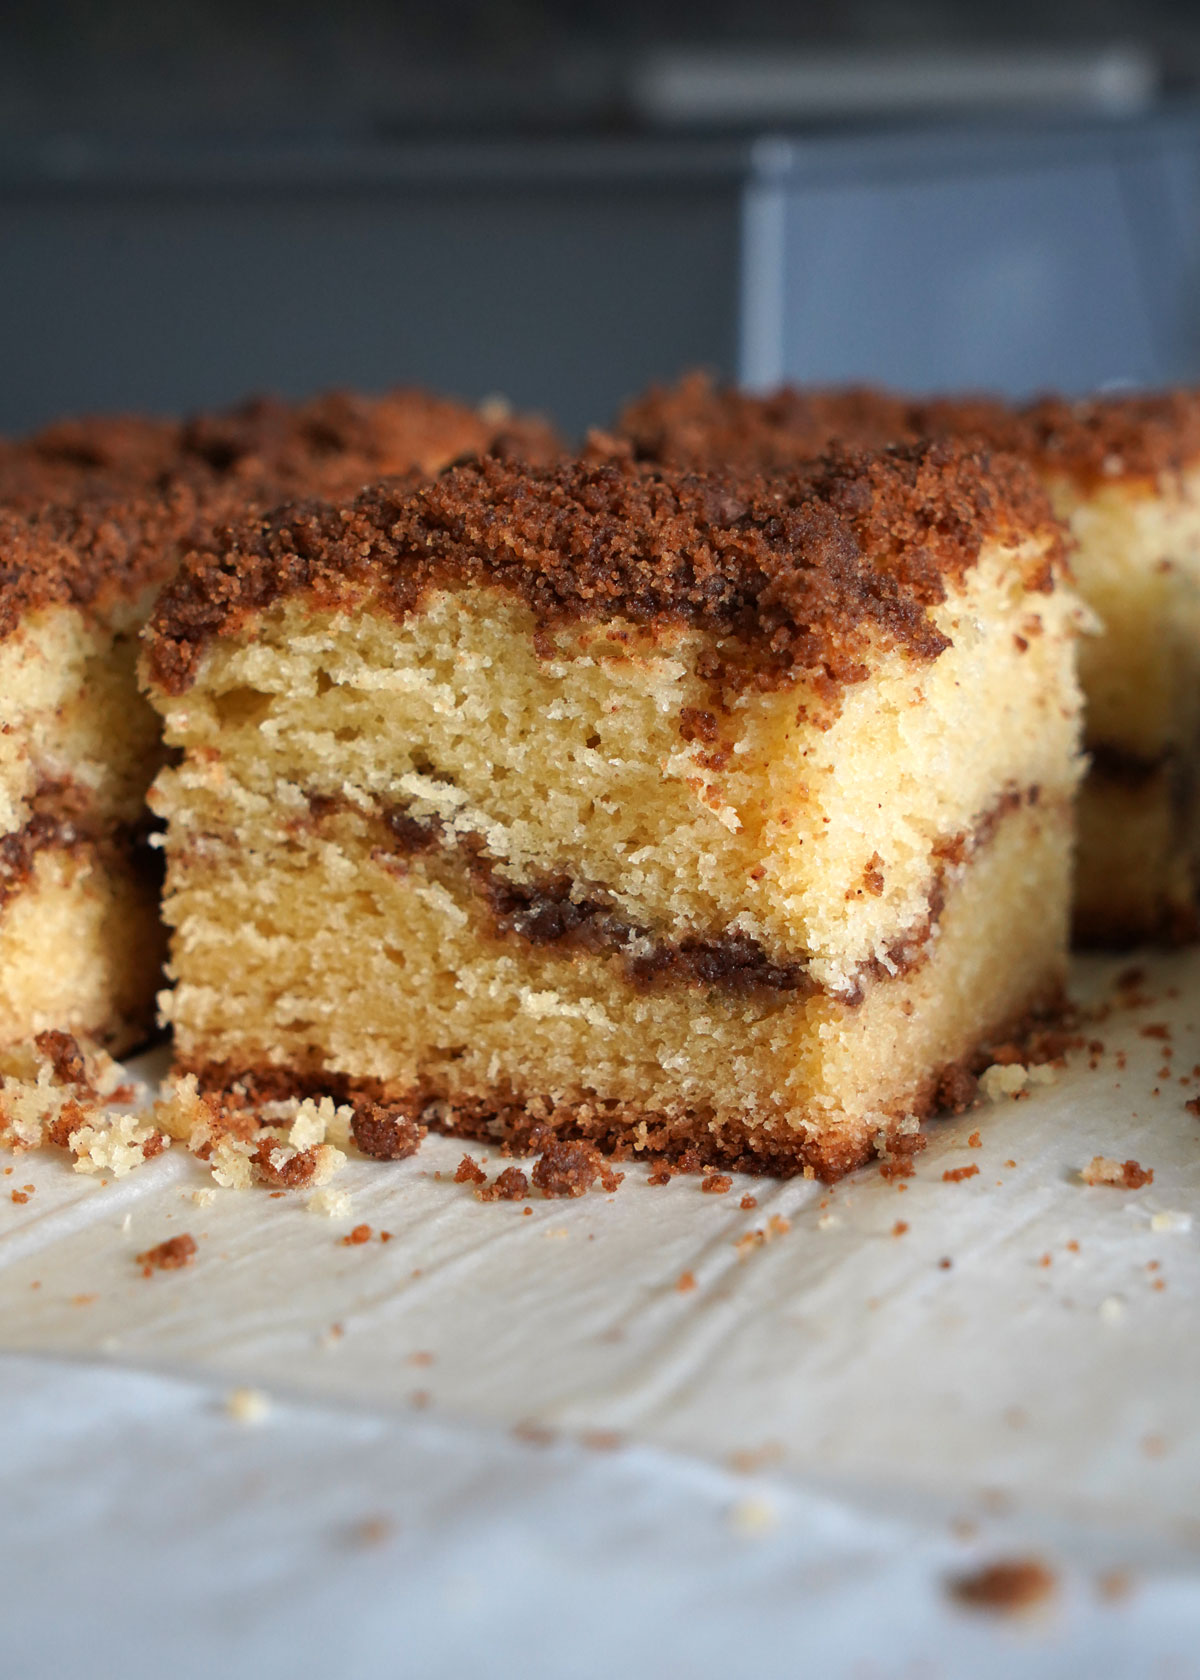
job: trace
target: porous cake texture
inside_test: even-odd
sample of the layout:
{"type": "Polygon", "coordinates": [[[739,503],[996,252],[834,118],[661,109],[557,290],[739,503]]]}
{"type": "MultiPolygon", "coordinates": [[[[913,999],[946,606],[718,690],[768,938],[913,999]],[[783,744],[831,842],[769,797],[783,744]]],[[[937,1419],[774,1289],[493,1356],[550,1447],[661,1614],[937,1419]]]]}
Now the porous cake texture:
{"type": "Polygon", "coordinates": [[[0,513],[0,1046],[55,1029],[78,1033],[117,1052],[131,1048],[149,1031],[164,946],[157,907],[161,877],[149,852],[145,789],[160,760],[158,721],[135,687],[137,637],[154,575],[109,518],[92,525],[80,508],[69,518],[63,510],[28,519],[0,513]]]}
{"type": "Polygon", "coordinates": [[[1061,537],[1043,495],[1021,465],[950,445],[836,459],[771,484],[595,459],[527,469],[497,458],[458,467],[413,493],[378,488],[345,505],[311,504],[248,523],[209,554],[192,556],[160,599],[149,628],[145,676],[177,762],[158,775],[151,802],[166,822],[173,988],[164,998],[179,1067],[210,1088],[347,1096],[360,1105],[359,1143],[379,1155],[410,1120],[521,1146],[579,1134],[612,1149],[834,1177],[878,1150],[903,1149],[980,1043],[1056,998],[1063,976],[1080,721],[1072,652],[1080,608],[1062,579],[1061,537]]]}
{"type": "Polygon", "coordinates": [[[1047,397],[1013,414],[999,405],[954,402],[927,405],[925,428],[977,435],[994,447],[1017,449],[1034,466],[1072,537],[1071,562],[1080,592],[1097,613],[1101,632],[1080,642],[1080,675],[1086,701],[1086,742],[1091,764],[1081,795],[1075,926],[1084,942],[1119,945],[1149,939],[1173,942],[1197,938],[1200,880],[1200,391],[1115,395],[1071,403],[1047,397]]]}
{"type": "Polygon", "coordinates": [[[627,407],[615,432],[642,459],[755,472],[782,471],[840,439],[870,447],[922,437],[956,436],[1023,457],[1037,473],[1071,536],[1071,563],[1080,593],[1098,615],[1098,630],[1079,647],[1090,769],[1082,790],[1075,912],[1075,934],[1086,943],[1111,944],[1196,938],[1200,864],[1200,392],[1112,393],[1076,403],[1048,396],[1018,408],[990,398],[926,400],[862,390],[787,390],[759,397],[716,387],[701,375],[690,375],[672,389],[654,389],[627,407]]]}
{"type": "Polygon", "coordinates": [[[162,759],[160,721],[140,693],[136,673],[137,640],[156,591],[189,548],[210,543],[221,524],[294,495],[322,489],[351,494],[379,472],[421,474],[435,471],[464,449],[555,448],[549,428],[490,409],[481,411],[409,391],[378,398],[322,397],[296,405],[266,402],[188,422],[120,417],[67,420],[0,447],[0,584],[0,1046],[50,1030],[68,1030],[120,1054],[152,1032],[165,943],[159,912],[161,865],[151,850],[146,790],[162,759]]]}

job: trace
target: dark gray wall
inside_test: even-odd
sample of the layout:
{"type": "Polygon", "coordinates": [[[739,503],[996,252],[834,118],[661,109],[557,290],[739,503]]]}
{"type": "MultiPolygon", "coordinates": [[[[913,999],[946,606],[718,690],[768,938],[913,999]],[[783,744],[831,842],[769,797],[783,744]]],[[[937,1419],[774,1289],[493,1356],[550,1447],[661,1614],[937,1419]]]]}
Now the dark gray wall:
{"type": "Polygon", "coordinates": [[[92,158],[76,166],[11,167],[0,187],[0,430],[24,429],[65,411],[122,408],[169,410],[229,402],[251,389],[300,394],[325,385],[421,382],[471,398],[502,391],[520,406],[549,410],[572,431],[607,421],[621,400],[650,381],[697,362],[735,372],[741,156],[709,147],[687,155],[555,147],[552,152],[486,149],[330,159],[329,155],[147,170],[92,158]]]}

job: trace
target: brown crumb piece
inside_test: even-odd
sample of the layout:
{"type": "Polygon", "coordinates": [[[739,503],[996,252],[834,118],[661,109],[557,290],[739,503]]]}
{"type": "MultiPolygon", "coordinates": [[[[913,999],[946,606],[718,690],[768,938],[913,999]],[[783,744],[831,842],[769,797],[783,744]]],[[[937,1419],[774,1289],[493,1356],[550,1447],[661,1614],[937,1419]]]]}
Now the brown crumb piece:
{"type": "Polygon", "coordinates": [[[369,1242],[372,1235],[372,1229],[369,1225],[364,1223],[356,1226],[348,1233],[340,1239],[342,1246],[358,1246],[369,1242]]]}
{"type": "Polygon", "coordinates": [[[407,1158],[416,1152],[427,1134],[427,1128],[399,1107],[364,1101],[355,1105],[351,1125],[356,1145],[363,1153],[376,1159],[395,1160],[407,1158]]]}
{"type": "Polygon", "coordinates": [[[468,1156],[464,1154],[454,1175],[454,1183],[471,1183],[477,1185],[482,1185],[486,1183],[486,1174],[479,1165],[468,1156]]]}
{"type": "Polygon", "coordinates": [[[945,1170],[942,1175],[943,1182],[958,1183],[977,1175],[980,1169],[975,1163],[957,1168],[945,1170]]]}
{"type": "Polygon", "coordinates": [[[11,1193],[11,1199],[13,1203],[20,1205],[26,1204],[30,1199],[29,1193],[15,1188],[11,1193]]]}
{"type": "Polygon", "coordinates": [[[1200,1097],[1187,1100],[1184,1105],[1186,1111],[1197,1117],[1200,1117],[1200,1097]]]}
{"type": "Polygon", "coordinates": [[[881,1176],[888,1180],[912,1176],[915,1171],[911,1158],[907,1156],[896,1156],[881,1162],[879,1170],[881,1176]]]}
{"type": "Polygon", "coordinates": [[[908,1221],[898,1220],[894,1223],[892,1230],[893,1237],[898,1237],[906,1233],[909,1229],[908,1221]]]}
{"type": "Polygon", "coordinates": [[[1167,1040],[1170,1036],[1170,1028],[1168,1024],[1159,1022],[1147,1024],[1140,1029],[1140,1036],[1148,1039],[1167,1040]]]}
{"type": "Polygon", "coordinates": [[[676,1282],[675,1289],[682,1293],[693,1291],[697,1286],[696,1280],[692,1271],[683,1271],[676,1282]]]}
{"type": "Polygon", "coordinates": [[[975,1148],[979,1148],[983,1145],[979,1130],[971,1133],[968,1139],[968,1147],[975,1148]]]}
{"type": "Polygon", "coordinates": [[[1104,1185],[1131,1190],[1138,1189],[1153,1182],[1154,1175],[1153,1169],[1145,1169],[1135,1160],[1128,1160],[1122,1163],[1110,1157],[1096,1156],[1082,1170],[1080,1176],[1083,1182],[1090,1186],[1104,1185]]]}
{"type": "Polygon", "coordinates": [[[189,1233],[184,1233],[166,1240],[136,1256],[136,1263],[142,1267],[143,1275],[147,1277],[155,1270],[179,1270],[192,1262],[197,1251],[197,1243],[189,1233]]]}
{"type": "Polygon", "coordinates": [[[950,1257],[943,1257],[937,1261],[938,1269],[947,1270],[952,1269],[953,1262],[950,1257]]]}
{"type": "Polygon", "coordinates": [[[1101,1598],[1107,1602],[1119,1602],[1129,1597],[1133,1590],[1134,1584],[1133,1578],[1127,1570],[1115,1569],[1102,1573],[1097,1579],[1096,1585],[1101,1598]]]}
{"type": "Polygon", "coordinates": [[[311,1181],[317,1169],[317,1155],[314,1147],[289,1155],[276,1139],[270,1138],[259,1145],[250,1158],[263,1182],[285,1190],[303,1187],[311,1181]]]}
{"type": "Polygon", "coordinates": [[[350,1545],[357,1547],[369,1547],[382,1545],[391,1539],[395,1531],[395,1524],[391,1519],[383,1516],[375,1516],[361,1519],[352,1525],[347,1532],[347,1540],[350,1545]]]}
{"type": "Polygon", "coordinates": [[[672,1174],[669,1164],[663,1159],[657,1159],[651,1162],[651,1170],[647,1181],[649,1185],[659,1187],[671,1182],[672,1174]]]}
{"type": "Polygon", "coordinates": [[[503,1170],[492,1183],[486,1185],[477,1192],[479,1200],[489,1202],[498,1200],[517,1201],[524,1199],[529,1194],[529,1179],[522,1170],[514,1166],[503,1170]]]}
{"type": "Polygon", "coordinates": [[[743,1211],[749,1211],[757,1208],[758,1204],[757,1199],[754,1195],[747,1193],[740,1199],[739,1206],[743,1211]]]}
{"type": "Polygon", "coordinates": [[[708,1194],[726,1194],[732,1187],[732,1179],[729,1175],[718,1173],[707,1173],[704,1178],[701,1185],[702,1192],[708,1194]]]}
{"type": "Polygon", "coordinates": [[[60,1084],[80,1086],[93,1095],[85,1057],[77,1040],[72,1034],[61,1031],[50,1030],[37,1034],[34,1041],[39,1051],[49,1060],[55,1078],[60,1084]]]}
{"type": "Polygon", "coordinates": [[[532,1183],[547,1197],[578,1197],[584,1195],[598,1178],[603,1189],[608,1192],[614,1192],[623,1180],[625,1174],[612,1171],[596,1146],[584,1141],[557,1141],[549,1143],[533,1168],[532,1183]]]}
{"type": "Polygon", "coordinates": [[[520,1420],[513,1426],[512,1433],[518,1439],[529,1445],[544,1447],[553,1445],[556,1439],[555,1431],[548,1426],[533,1420],[520,1420]]]}
{"type": "Polygon", "coordinates": [[[617,1431],[600,1429],[584,1430],[579,1437],[580,1444],[589,1450],[605,1452],[619,1450],[623,1443],[622,1437],[617,1431]]]}
{"type": "Polygon", "coordinates": [[[1019,1614],[1047,1601],[1057,1590],[1057,1576],[1040,1560],[1029,1558],[1000,1561],[949,1581],[948,1587],[951,1597],[968,1608],[1000,1614],[1019,1614]]]}
{"type": "Polygon", "coordinates": [[[956,1064],[944,1070],[939,1079],[935,1094],[935,1104],[939,1111],[955,1114],[962,1114],[975,1103],[979,1094],[978,1080],[969,1068],[961,1064],[956,1064]]]}

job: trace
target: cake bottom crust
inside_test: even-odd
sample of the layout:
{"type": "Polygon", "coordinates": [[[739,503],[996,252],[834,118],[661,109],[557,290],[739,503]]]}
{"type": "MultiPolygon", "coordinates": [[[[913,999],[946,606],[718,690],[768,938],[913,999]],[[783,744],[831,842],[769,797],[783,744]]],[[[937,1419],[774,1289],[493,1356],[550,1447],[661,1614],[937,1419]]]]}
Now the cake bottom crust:
{"type": "Polygon", "coordinates": [[[715,1167],[757,1175],[785,1178],[803,1175],[832,1183],[874,1158],[906,1160],[925,1146],[918,1122],[964,1112],[977,1098],[977,1074],[991,1062],[990,1046],[1018,1043],[1063,1021],[1066,993],[1056,980],[1022,1017],[999,1022],[971,1055],[937,1070],[894,1106],[894,1112],[816,1134],[714,1117],[699,1108],[666,1113],[623,1102],[586,1099],[564,1102],[501,1087],[482,1094],[441,1094],[427,1089],[398,1092],[376,1080],[269,1066],[246,1069],[226,1063],[175,1063],[176,1075],[194,1075],[201,1090],[250,1109],[285,1099],[328,1096],[355,1109],[354,1137],[362,1153],[382,1161],[411,1154],[411,1122],[439,1133],[501,1146],[505,1154],[523,1156],[539,1153],[553,1140],[587,1140],[617,1160],[642,1159],[666,1162],[686,1172],[715,1167]]]}

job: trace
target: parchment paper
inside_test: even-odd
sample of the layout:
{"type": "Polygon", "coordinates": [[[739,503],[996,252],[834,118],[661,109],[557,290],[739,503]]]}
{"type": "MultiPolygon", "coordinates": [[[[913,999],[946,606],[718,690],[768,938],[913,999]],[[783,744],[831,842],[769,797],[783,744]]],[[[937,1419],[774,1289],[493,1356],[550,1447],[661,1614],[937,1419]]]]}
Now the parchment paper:
{"type": "MultiPolygon", "coordinates": [[[[1104,1052],[1076,1052],[1053,1083],[934,1126],[912,1178],[892,1182],[867,1169],[835,1187],[737,1177],[728,1195],[704,1195],[692,1177],[655,1189],[636,1165],[616,1195],[483,1205],[451,1176],[465,1146],[434,1136],[406,1163],[350,1162],[336,1183],[352,1192],[353,1215],[337,1222],[306,1212],[304,1198],[231,1191],[200,1207],[192,1194],[211,1180],[179,1149],[104,1187],[50,1154],[3,1157],[15,1172],[0,1180],[0,1345],[10,1353],[66,1356],[123,1370],[198,1381],[211,1394],[240,1383],[329,1408],[355,1428],[459,1431],[482,1454],[570,1451],[573,1464],[655,1453],[660,1463],[708,1465],[727,1503],[742,1483],[880,1524],[973,1554],[1007,1529],[1069,1571],[1131,1570],[1145,1580],[1191,1583],[1200,1549],[1200,1344],[1200,1121],[1184,1105],[1200,1088],[1200,954],[1143,959],[1140,987],[1113,984],[1127,962],[1078,963],[1072,990],[1085,1005],[1112,1002],[1108,1018],[1082,1029],[1104,1052]],[[1082,1185],[1078,1171],[1095,1155],[1137,1159],[1155,1180],[1136,1192],[1082,1185]],[[186,1270],[143,1277],[134,1255],[183,1230],[197,1238],[198,1257],[186,1270]],[[372,1226],[371,1242],[347,1247],[340,1238],[356,1223],[372,1226]],[[6,1186],[35,1185],[28,1204],[11,1204],[6,1186]],[[974,1165],[978,1173],[947,1183],[942,1174],[974,1165]]],[[[492,1173],[506,1162],[471,1144],[492,1173]]]]}

